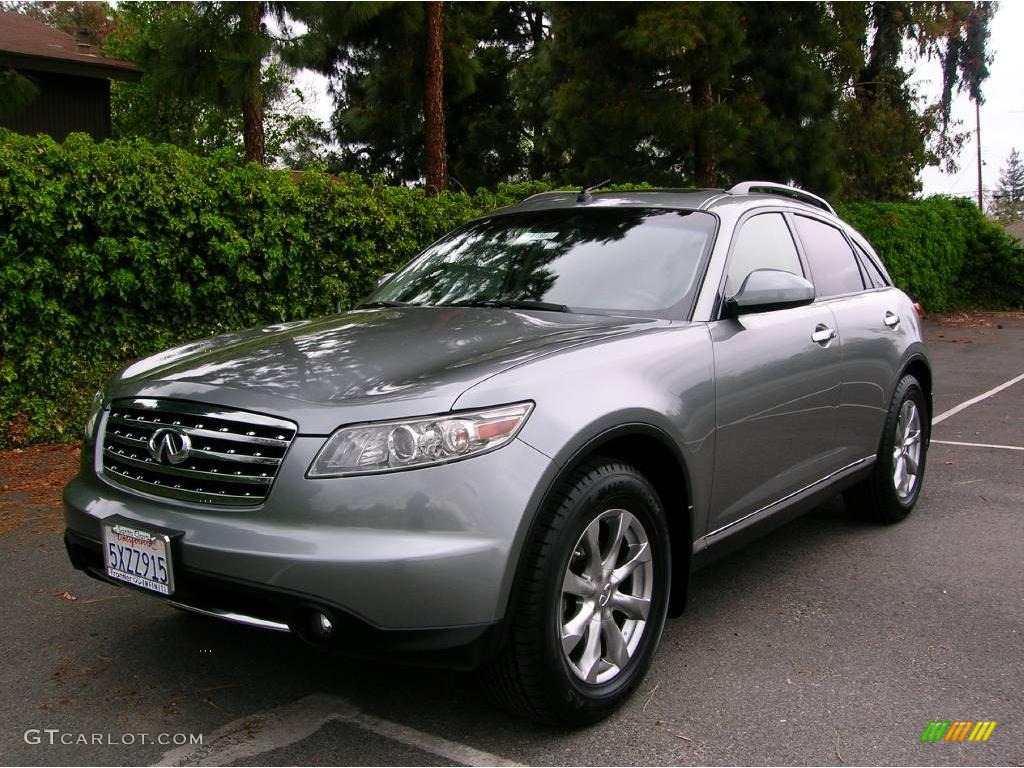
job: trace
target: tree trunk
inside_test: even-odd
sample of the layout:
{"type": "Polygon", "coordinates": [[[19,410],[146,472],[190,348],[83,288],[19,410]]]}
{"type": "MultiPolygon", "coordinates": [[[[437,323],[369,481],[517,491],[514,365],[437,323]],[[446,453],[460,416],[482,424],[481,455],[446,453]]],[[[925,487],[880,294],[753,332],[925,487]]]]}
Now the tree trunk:
{"type": "Polygon", "coordinates": [[[434,195],[448,187],[448,181],[445,134],[443,82],[444,76],[443,47],[443,13],[442,2],[434,0],[426,3],[426,43],[424,105],[425,126],[426,180],[427,194],[434,195]]]}
{"type": "MultiPolygon", "coordinates": [[[[527,162],[527,167],[531,178],[540,179],[548,165],[545,158],[543,145],[544,129],[542,114],[534,105],[531,110],[530,132],[531,144],[527,162]]],[[[526,13],[532,44],[530,57],[536,57],[539,53],[544,42],[544,11],[540,9],[531,9],[527,7],[526,13]]]]}
{"type": "MultiPolygon", "coordinates": [[[[261,61],[251,62],[251,69],[246,78],[242,98],[244,151],[246,160],[265,165],[264,107],[261,83],[261,61]]],[[[251,50],[261,50],[256,40],[261,33],[261,3],[257,1],[249,1],[241,4],[242,25],[251,42],[251,50]]]]}
{"type": "Polygon", "coordinates": [[[709,113],[714,101],[712,82],[696,75],[691,81],[691,102],[696,116],[693,140],[694,168],[695,183],[696,187],[711,188],[715,186],[717,174],[715,153],[709,129],[709,113]]]}

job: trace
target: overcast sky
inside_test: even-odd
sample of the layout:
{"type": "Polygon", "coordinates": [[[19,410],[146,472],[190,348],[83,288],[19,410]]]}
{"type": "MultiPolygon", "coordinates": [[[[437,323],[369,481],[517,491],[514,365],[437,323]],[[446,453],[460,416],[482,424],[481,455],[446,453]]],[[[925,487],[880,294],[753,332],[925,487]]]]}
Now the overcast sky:
{"type": "MultiPolygon", "coordinates": [[[[983,176],[985,189],[994,189],[1011,148],[1024,152],[1024,0],[1003,0],[993,22],[990,49],[995,57],[983,89],[986,101],[981,110],[983,176]]],[[[961,129],[970,129],[972,133],[959,159],[959,171],[948,176],[939,168],[927,168],[922,175],[924,194],[952,194],[974,197],[976,193],[976,157],[977,145],[974,138],[975,114],[974,105],[964,93],[954,100],[952,118],[964,121],[961,129]]],[[[298,75],[297,82],[306,95],[310,113],[327,125],[333,108],[331,98],[327,93],[325,77],[304,70],[298,75]]],[[[938,62],[920,62],[913,78],[921,95],[936,102],[941,92],[941,70],[938,62]]]]}
{"type": "MultiPolygon", "coordinates": [[[[994,18],[989,46],[994,55],[989,78],[983,85],[984,103],[981,108],[981,137],[984,187],[994,189],[1011,148],[1024,152],[1024,3],[1019,0],[1003,0],[994,18]]],[[[977,189],[977,144],[974,138],[975,116],[974,104],[962,93],[954,102],[953,117],[963,121],[963,128],[971,128],[972,135],[959,160],[960,170],[949,176],[937,168],[927,168],[922,175],[925,194],[950,194],[975,196],[977,189]]],[[[916,73],[921,93],[936,100],[941,91],[941,71],[937,63],[921,64],[916,73]]]]}

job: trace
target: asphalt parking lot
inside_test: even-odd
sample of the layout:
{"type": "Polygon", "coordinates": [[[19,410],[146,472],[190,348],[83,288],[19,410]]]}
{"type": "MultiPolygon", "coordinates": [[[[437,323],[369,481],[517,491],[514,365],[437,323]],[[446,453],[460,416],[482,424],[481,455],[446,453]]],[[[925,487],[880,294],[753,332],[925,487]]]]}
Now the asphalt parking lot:
{"type": "MultiPolygon", "coordinates": [[[[942,419],[934,428],[924,492],[916,512],[899,526],[879,528],[853,522],[838,499],[696,575],[686,615],[670,622],[653,667],[636,696],[612,720],[567,734],[516,721],[493,709],[468,675],[347,660],[306,647],[298,640],[182,614],[153,599],[98,583],[72,570],[63,551],[55,509],[25,491],[0,492],[0,501],[24,511],[21,522],[0,528],[0,603],[3,628],[3,661],[0,667],[0,764],[236,764],[440,765],[463,764],[957,764],[1024,765],[1024,380],[942,419]],[[921,743],[919,736],[931,720],[995,720],[999,724],[985,743],[921,743]],[[156,744],[160,734],[203,735],[202,746],[156,744]]],[[[935,413],[945,412],[1024,373],[1024,321],[1018,314],[964,327],[927,326],[935,370],[935,413]]],[[[0,486],[18,487],[0,475],[0,486]]]]}

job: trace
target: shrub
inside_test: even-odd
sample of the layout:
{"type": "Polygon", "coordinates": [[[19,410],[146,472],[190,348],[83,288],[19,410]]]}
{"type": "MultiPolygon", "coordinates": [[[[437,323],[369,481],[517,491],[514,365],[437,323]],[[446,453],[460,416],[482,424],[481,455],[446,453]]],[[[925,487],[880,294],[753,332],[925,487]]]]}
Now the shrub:
{"type": "Polygon", "coordinates": [[[72,135],[61,145],[46,137],[26,137],[0,130],[0,446],[75,436],[94,389],[125,363],[183,340],[251,326],[326,313],[351,304],[370,291],[379,275],[393,270],[446,231],[475,216],[545,188],[536,184],[504,185],[495,190],[426,197],[421,190],[387,186],[352,175],[335,178],[309,171],[297,182],[290,173],[240,163],[228,156],[201,158],[172,146],[130,142],[95,143],[84,135],[72,135]]]}
{"type": "MultiPolygon", "coordinates": [[[[330,177],[312,170],[296,180],[291,173],[242,164],[228,154],[201,158],[173,146],[131,141],[95,143],[84,135],[72,135],[61,145],[44,136],[24,137],[0,129],[0,447],[50,439],[76,439],[93,391],[114,372],[132,360],[183,341],[235,329],[323,314],[351,305],[371,290],[380,275],[397,268],[425,245],[464,221],[548,188],[544,183],[502,184],[496,190],[426,196],[421,190],[389,186],[353,175],[330,177]]],[[[930,200],[919,203],[851,205],[842,212],[878,247],[897,280],[933,310],[965,303],[1020,303],[1022,253],[967,204],[950,200],[930,200]]]]}
{"type": "Polygon", "coordinates": [[[1024,299],[1024,250],[997,225],[989,221],[970,201],[960,198],[932,197],[923,200],[900,203],[862,203],[837,206],[837,212],[870,241],[885,263],[895,283],[919,301],[927,311],[942,311],[957,308],[985,307],[992,309],[1019,307],[1024,299]]]}

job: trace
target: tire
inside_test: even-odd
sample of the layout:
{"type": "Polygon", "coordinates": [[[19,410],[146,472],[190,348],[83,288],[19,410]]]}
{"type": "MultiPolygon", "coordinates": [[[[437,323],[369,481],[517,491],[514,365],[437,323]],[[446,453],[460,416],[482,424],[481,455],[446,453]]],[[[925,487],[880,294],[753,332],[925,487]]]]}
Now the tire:
{"type": "Polygon", "coordinates": [[[919,497],[923,483],[930,432],[929,416],[925,398],[918,380],[913,375],[906,375],[899,383],[893,395],[885,422],[877,458],[870,475],[844,494],[847,507],[858,517],[875,523],[892,524],[901,521],[911,512],[919,497]]]}
{"type": "Polygon", "coordinates": [[[482,681],[490,697],[509,711],[548,724],[577,726],[598,722],[616,709],[642,681],[659,643],[666,617],[671,579],[669,536],[664,510],[652,485],[633,466],[614,460],[597,458],[574,470],[551,499],[525,548],[519,571],[518,594],[508,616],[511,622],[503,649],[482,671],[482,681]]]}

